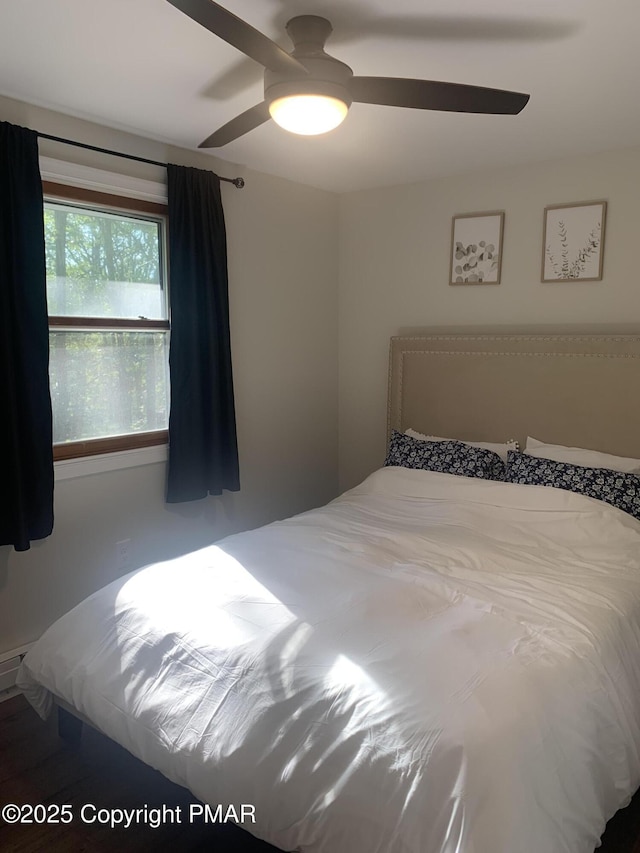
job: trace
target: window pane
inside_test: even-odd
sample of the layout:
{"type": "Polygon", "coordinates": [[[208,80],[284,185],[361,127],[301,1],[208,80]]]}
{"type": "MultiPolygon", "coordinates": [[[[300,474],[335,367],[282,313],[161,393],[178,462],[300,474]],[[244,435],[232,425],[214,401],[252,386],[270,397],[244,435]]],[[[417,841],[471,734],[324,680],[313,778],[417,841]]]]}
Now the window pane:
{"type": "Polygon", "coordinates": [[[98,317],[166,319],[167,315],[165,294],[161,274],[161,221],[49,202],[44,207],[46,251],[48,312],[54,316],[89,316],[98,317]]]}
{"type": "Polygon", "coordinates": [[[168,422],[168,336],[165,332],[77,331],[57,331],[50,331],[50,380],[53,411],[54,443],[166,429],[168,422]]]}

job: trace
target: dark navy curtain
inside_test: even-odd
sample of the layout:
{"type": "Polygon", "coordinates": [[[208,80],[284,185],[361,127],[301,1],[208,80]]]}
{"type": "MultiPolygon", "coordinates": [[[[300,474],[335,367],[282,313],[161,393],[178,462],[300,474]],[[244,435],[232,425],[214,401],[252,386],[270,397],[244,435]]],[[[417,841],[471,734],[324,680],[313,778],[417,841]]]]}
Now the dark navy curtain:
{"type": "Polygon", "coordinates": [[[12,545],[21,552],[30,548],[30,541],[48,536],[53,528],[53,487],[52,416],[48,372],[49,355],[42,184],[39,170],[37,133],[0,121],[0,545],[12,545]]]}
{"type": "Polygon", "coordinates": [[[169,424],[169,453],[167,502],[188,501],[240,489],[230,342],[226,236],[219,178],[212,172],[169,164],[168,169],[169,265],[171,322],[170,361],[171,402],[169,424]]]}

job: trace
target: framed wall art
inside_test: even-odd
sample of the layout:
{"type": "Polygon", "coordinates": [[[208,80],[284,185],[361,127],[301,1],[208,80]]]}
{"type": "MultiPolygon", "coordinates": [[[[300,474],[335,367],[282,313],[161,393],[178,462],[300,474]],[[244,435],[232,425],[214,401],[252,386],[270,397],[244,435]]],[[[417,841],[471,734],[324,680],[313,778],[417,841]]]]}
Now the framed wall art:
{"type": "Polygon", "coordinates": [[[481,284],[500,284],[502,249],[504,222],[504,211],[454,215],[452,222],[452,230],[450,276],[449,284],[453,285],[462,284],[476,285],[481,284]]]}
{"type": "Polygon", "coordinates": [[[598,281],[602,279],[605,226],[607,201],[594,201],[544,207],[544,222],[541,282],[578,281],[598,281]]]}

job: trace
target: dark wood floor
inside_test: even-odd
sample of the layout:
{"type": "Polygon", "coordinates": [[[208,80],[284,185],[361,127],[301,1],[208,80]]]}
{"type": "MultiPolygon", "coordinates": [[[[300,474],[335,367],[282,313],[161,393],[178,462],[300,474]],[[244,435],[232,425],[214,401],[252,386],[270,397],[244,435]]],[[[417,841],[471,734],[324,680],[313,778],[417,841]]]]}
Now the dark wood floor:
{"type": "Polygon", "coordinates": [[[138,853],[171,851],[175,853],[201,853],[212,851],[219,853],[274,853],[275,848],[256,839],[245,831],[230,824],[207,825],[199,819],[190,824],[187,817],[189,805],[196,802],[185,790],[169,782],[160,774],[133,758],[129,753],[87,726],[83,728],[82,740],[78,747],[70,747],[58,738],[55,719],[44,723],[19,695],[0,704],[0,808],[6,804],[71,804],[75,818],[70,825],[8,825],[0,818],[0,851],[15,853],[138,853]],[[181,807],[181,824],[166,824],[156,829],[141,824],[126,829],[83,823],[78,816],[83,805],[88,804],[107,809],[125,809],[168,806],[175,811],[176,805],[181,807]]]}
{"type": "MultiPolygon", "coordinates": [[[[44,724],[20,696],[0,703],[0,808],[6,804],[71,804],[75,817],[70,825],[9,825],[0,818],[0,850],[15,853],[135,853],[174,851],[189,853],[212,851],[219,853],[274,853],[275,849],[233,825],[211,826],[199,821],[164,825],[156,829],[141,825],[123,829],[112,829],[107,826],[84,824],[77,816],[85,803],[108,809],[144,807],[181,806],[181,815],[187,816],[189,804],[195,802],[185,790],[174,785],[96,732],[86,727],[79,747],[69,747],[58,738],[54,719],[44,724]]],[[[598,853],[640,853],[640,792],[629,807],[619,812],[610,822],[598,853]]]]}

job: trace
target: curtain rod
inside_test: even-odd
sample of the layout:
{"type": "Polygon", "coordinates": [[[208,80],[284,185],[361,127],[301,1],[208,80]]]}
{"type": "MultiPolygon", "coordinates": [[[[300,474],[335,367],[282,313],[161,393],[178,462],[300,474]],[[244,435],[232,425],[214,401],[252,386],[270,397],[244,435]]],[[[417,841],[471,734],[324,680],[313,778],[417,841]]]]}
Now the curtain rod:
{"type": "MultiPolygon", "coordinates": [[[[167,168],[167,163],[162,162],[91,145],[68,139],[44,133],[37,132],[38,137],[61,143],[118,157],[130,160],[167,168]]],[[[229,178],[218,176],[221,181],[232,183],[237,188],[243,188],[245,185],[245,180],[241,177],[229,178]]]]}

